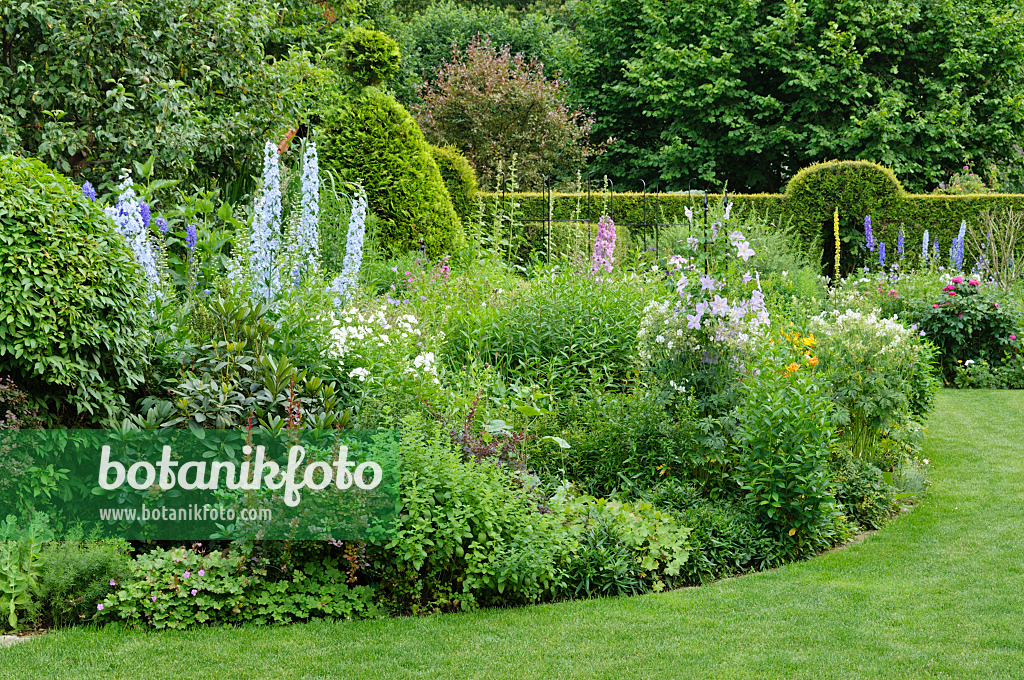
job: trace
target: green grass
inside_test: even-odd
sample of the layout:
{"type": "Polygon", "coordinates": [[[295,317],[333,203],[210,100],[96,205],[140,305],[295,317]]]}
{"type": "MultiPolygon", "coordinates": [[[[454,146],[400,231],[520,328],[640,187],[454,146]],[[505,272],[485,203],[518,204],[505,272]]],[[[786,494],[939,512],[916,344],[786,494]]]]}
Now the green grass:
{"type": "Polygon", "coordinates": [[[0,678],[248,679],[383,678],[863,678],[1024,678],[1024,392],[945,392],[940,395],[925,450],[932,462],[934,486],[917,509],[860,543],[806,562],[698,588],[640,597],[597,600],[453,615],[334,624],[319,623],[278,628],[205,628],[182,632],[127,632],[119,630],[72,629],[0,651],[0,678]]]}

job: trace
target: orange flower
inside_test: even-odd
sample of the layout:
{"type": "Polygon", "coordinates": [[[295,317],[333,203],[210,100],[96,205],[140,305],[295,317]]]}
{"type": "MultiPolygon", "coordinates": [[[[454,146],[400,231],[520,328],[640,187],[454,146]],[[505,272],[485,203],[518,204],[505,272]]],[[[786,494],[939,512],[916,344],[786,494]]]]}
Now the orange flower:
{"type": "Polygon", "coordinates": [[[790,375],[800,369],[800,365],[795,362],[793,362],[785,367],[787,375],[790,375]]]}
{"type": "Polygon", "coordinates": [[[813,367],[818,365],[819,361],[818,357],[814,356],[813,356],[809,358],[809,364],[813,367]]]}
{"type": "Polygon", "coordinates": [[[813,348],[816,344],[816,340],[812,334],[803,339],[802,342],[805,346],[809,348],[813,348]]]}

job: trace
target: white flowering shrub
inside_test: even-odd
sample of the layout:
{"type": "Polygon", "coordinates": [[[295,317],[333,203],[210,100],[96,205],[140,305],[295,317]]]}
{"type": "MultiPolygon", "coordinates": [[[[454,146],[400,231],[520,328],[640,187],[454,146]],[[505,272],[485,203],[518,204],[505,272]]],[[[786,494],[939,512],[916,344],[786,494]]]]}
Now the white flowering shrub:
{"type": "Polygon", "coordinates": [[[820,368],[829,385],[831,399],[837,406],[837,422],[848,436],[854,454],[861,456],[877,448],[880,439],[909,426],[912,421],[921,421],[930,408],[933,396],[939,384],[933,373],[935,350],[929,343],[924,342],[918,330],[901,324],[898,317],[880,318],[874,312],[846,311],[825,313],[811,320],[810,329],[815,334],[820,368]]]}

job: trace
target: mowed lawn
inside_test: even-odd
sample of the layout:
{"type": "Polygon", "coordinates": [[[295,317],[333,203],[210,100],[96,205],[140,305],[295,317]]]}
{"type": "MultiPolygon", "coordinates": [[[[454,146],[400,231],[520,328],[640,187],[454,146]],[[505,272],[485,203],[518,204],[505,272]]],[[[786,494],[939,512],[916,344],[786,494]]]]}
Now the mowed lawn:
{"type": "Polygon", "coordinates": [[[348,623],[320,623],[274,628],[204,628],[183,632],[138,632],[110,629],[73,629],[0,650],[0,678],[116,678],[124,680],[378,678],[607,678],[616,680],[654,678],[1024,678],[1024,392],[943,391],[930,423],[925,456],[931,459],[934,485],[919,507],[861,543],[805,562],[697,588],[640,597],[597,600],[451,615],[348,623]]]}

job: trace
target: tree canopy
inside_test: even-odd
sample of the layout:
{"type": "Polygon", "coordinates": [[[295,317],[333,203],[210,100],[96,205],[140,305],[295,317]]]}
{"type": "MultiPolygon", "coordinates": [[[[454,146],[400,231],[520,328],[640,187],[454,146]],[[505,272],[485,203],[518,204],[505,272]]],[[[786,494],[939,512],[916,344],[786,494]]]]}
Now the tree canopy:
{"type": "Polygon", "coordinates": [[[658,179],[681,188],[691,179],[729,183],[735,189],[774,191],[803,166],[829,158],[872,160],[890,166],[912,190],[934,184],[969,161],[981,166],[1018,164],[1024,127],[1024,11],[1011,0],[693,0],[594,0],[575,6],[582,54],[571,77],[575,101],[595,113],[594,138],[615,140],[598,160],[600,169],[619,180],[658,179]]]}

